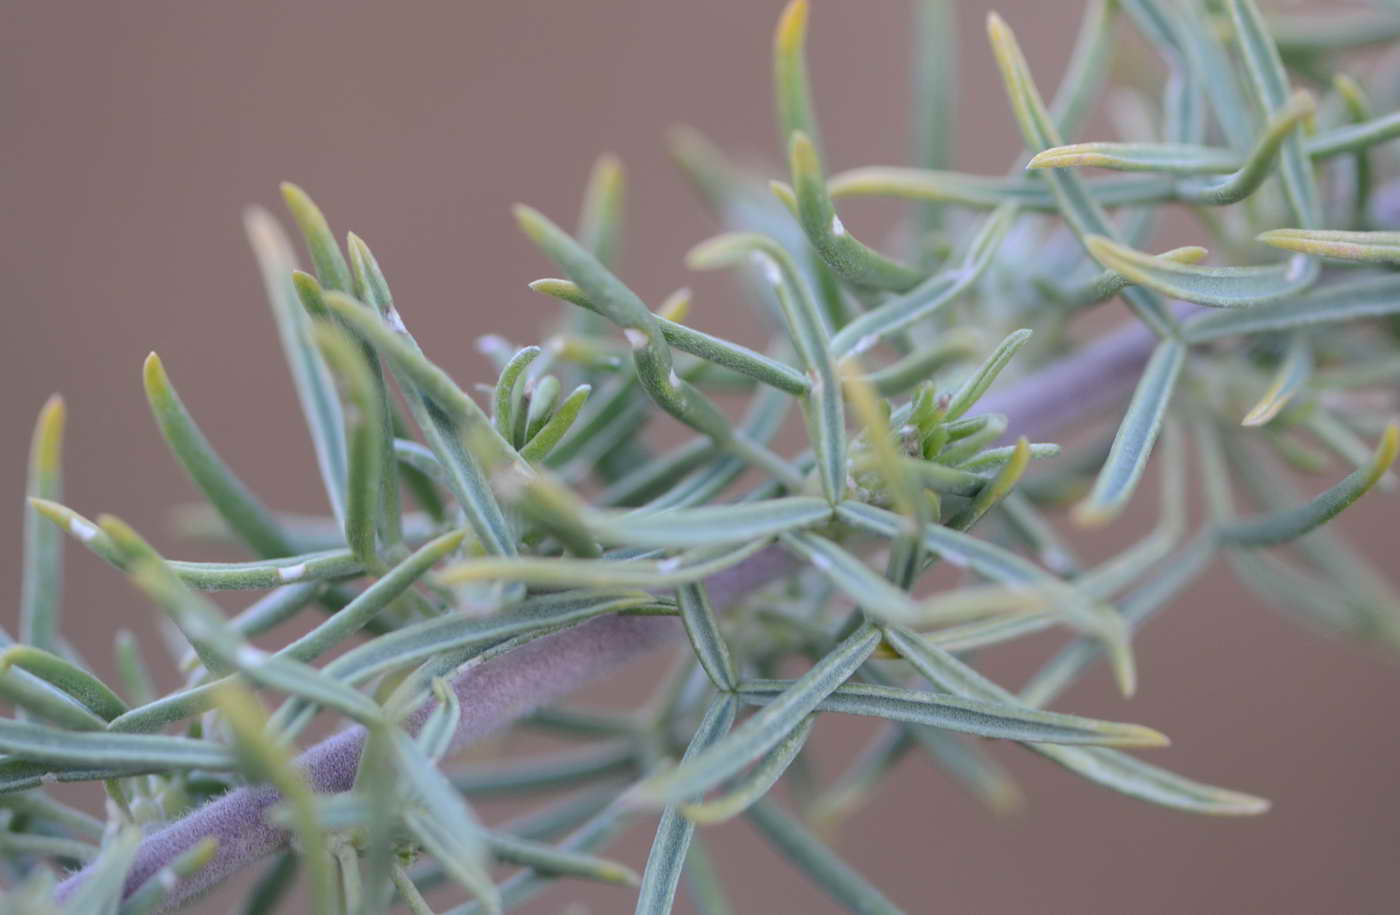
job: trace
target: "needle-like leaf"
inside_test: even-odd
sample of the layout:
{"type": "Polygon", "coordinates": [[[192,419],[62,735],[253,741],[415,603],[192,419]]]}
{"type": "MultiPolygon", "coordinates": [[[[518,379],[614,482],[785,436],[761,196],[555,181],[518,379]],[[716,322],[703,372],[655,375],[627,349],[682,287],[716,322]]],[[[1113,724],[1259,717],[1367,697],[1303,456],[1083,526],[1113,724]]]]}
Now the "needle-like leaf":
{"type": "Polygon", "coordinates": [[[1076,518],[1083,524],[1101,524],[1118,515],[1134,492],[1148,461],[1185,360],[1185,347],[1177,341],[1166,341],[1159,344],[1143,373],[1114,439],[1112,446],[1090,494],[1076,509],[1076,518]]]}
{"type": "Polygon", "coordinates": [[[1316,261],[1299,255],[1278,265],[1239,267],[1210,267],[1161,258],[1123,246],[1102,237],[1090,236],[1084,242],[1095,259],[1105,267],[1118,273],[1135,283],[1176,298],[1220,308],[1244,308],[1299,294],[1309,287],[1317,276],[1316,261]]]}
{"type": "MultiPolygon", "coordinates": [[[[24,510],[23,557],[19,613],[20,639],[40,649],[52,650],[56,647],[62,591],[62,534],[44,520],[35,506],[27,503],[24,510]]],[[[62,498],[61,462],[66,408],[62,398],[54,394],[40,411],[30,445],[26,492],[28,498],[56,501],[62,498]]]]}

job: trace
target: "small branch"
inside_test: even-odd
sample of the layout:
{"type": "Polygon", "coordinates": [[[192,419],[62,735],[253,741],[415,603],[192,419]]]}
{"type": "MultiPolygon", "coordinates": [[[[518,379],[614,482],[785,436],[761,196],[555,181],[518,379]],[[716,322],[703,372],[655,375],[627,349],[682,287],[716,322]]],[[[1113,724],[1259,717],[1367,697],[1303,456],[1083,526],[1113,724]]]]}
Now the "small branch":
{"type": "MultiPolygon", "coordinates": [[[[677,636],[679,624],[670,617],[609,616],[537,639],[507,653],[463,669],[452,683],[462,702],[462,715],[453,746],[459,749],[562,697],[677,636]]],[[[1126,394],[1156,342],[1150,332],[1135,322],[1088,345],[1073,355],[981,400],[984,411],[1007,414],[1009,428],[1019,434],[1038,434],[1062,427],[1107,406],[1126,394]]],[[[280,799],[276,791],[263,785],[234,790],[145,838],[126,883],[127,894],[207,836],[219,840],[218,850],[208,865],[179,884],[167,897],[166,908],[177,906],[288,843],[289,833],[266,822],[263,815],[280,799]]],[[[364,728],[354,727],[311,747],[298,760],[314,790],[329,793],[351,789],[365,739],[364,728]]],[[[795,560],[775,545],[707,581],[713,604],[721,609],[794,569],[795,560]]],[[[84,870],[60,884],[56,895],[61,902],[87,877],[84,870]]],[[[433,706],[426,703],[410,717],[409,726],[416,730],[433,706]]]]}

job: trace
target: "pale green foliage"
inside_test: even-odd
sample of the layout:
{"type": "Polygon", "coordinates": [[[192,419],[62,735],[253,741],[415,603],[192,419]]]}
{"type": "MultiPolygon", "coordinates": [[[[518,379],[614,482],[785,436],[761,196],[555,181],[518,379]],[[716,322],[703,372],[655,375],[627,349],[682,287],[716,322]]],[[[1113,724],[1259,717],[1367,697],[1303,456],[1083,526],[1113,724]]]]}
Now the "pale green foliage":
{"type": "MultiPolygon", "coordinates": [[[[32,444],[18,643],[0,638],[0,693],[15,710],[0,726],[0,842],[17,885],[3,911],[55,912],[52,864],[89,866],[65,901],[70,912],[152,912],[222,858],[214,834],[160,860],[124,891],[146,825],[176,819],[241,783],[272,784],[284,799],[269,815],[296,835],[251,892],[248,911],[273,911],[300,860],[315,912],[429,911],[422,892],[451,880],[474,897],[453,912],[502,911],[562,876],[618,885],[615,909],[667,912],[681,886],[708,912],[727,908],[699,827],[741,816],[839,904],[860,912],[898,910],[823,842],[906,752],[920,752],[995,811],[1015,806],[1020,789],[976,736],[1021,744],[1093,783],[1159,805],[1207,815],[1261,814],[1267,801],[1179,776],[1119,750],[1165,744],[1155,729],[1042,709],[1101,655],[1126,694],[1134,689],[1133,632],[1224,554],[1246,584],[1320,625],[1400,649],[1400,599],[1326,524],[1374,486],[1388,487],[1398,442],[1390,394],[1368,390],[1400,378],[1400,280],[1384,271],[1400,261],[1389,140],[1400,135],[1400,113],[1375,114],[1343,51],[1400,36],[1400,12],[1387,3],[1352,24],[1278,22],[1276,43],[1253,0],[1089,0],[1064,83],[1047,100],[1006,21],[991,17],[988,36],[1025,149],[1005,149],[1006,177],[951,172],[954,49],[952,0],[917,0],[916,168],[866,167],[830,174],[806,73],[807,2],[791,0],[775,30],[774,71],[782,179],[764,187],[687,129],[674,134],[674,155],[725,229],[690,252],[692,269],[739,268],[772,336],[746,345],[689,327],[687,290],[651,308],[620,277],[625,174],[614,156],[598,160],[573,234],[531,207],[517,207],[518,226],[566,276],[530,286],[567,304],[568,317],[539,346],[482,338],[500,373],[483,407],[409,335],[371,248],[353,232],[342,249],[323,212],[295,185],[282,190],[315,272],[303,274],[277,220],[258,209],[245,219],[327,492],[326,517],[290,517],[258,499],[204,434],[154,353],[145,363],[145,388],[159,431],[210,507],[182,515],[186,532],[243,546],[253,559],[226,563],[167,560],[116,518],[89,518],[59,503],[63,401],[45,405],[32,444]],[[547,706],[519,723],[588,741],[579,751],[463,768],[452,760],[465,708],[480,698],[453,690],[467,671],[539,638],[612,614],[678,616],[692,649],[650,699],[626,715],[547,706]],[[118,637],[119,688],[100,682],[61,636],[59,529],[122,572],[164,613],[185,685],[159,696],[130,635],[118,637]],[[1119,30],[1135,26],[1171,70],[1162,99],[1134,96],[1153,135],[1075,142],[1110,73],[1119,30]],[[1076,522],[1106,524],[1131,501],[1157,451],[1161,519],[1142,539],[1092,567],[1077,561],[1050,513],[1073,502],[1076,522]],[[366,736],[352,791],[316,794],[318,771],[293,764],[294,740],[317,719],[358,722],[366,736]],[[830,785],[812,783],[806,741],[830,712],[885,718],[884,732],[830,785]],[[1018,693],[980,674],[967,652],[1054,627],[1069,629],[1069,641],[1018,693]],[[860,194],[908,199],[898,250],[887,254],[854,237],[836,207],[860,194]],[[1041,419],[1022,399],[1067,420],[1116,402],[1118,421],[1072,453],[1018,436],[1041,419]],[[572,792],[517,821],[486,827],[469,807],[474,798],[561,788],[572,792]],[[1070,325],[1087,308],[1123,300],[1140,330],[1082,347],[1070,325]],[[600,847],[635,816],[661,815],[644,869],[598,856],[600,847]],[[52,797],[47,783],[103,779],[110,799],[107,824],[52,797]],[[1186,208],[1205,245],[1146,253],[1165,206],[1186,208]],[[249,641],[316,606],[327,614],[273,652],[249,641]],[[268,590],[231,619],[199,592],[268,590]],[[686,427],[693,438],[657,453],[643,432],[649,422],[686,427]],[[1210,515],[1189,529],[1189,440],[1210,515]],[[762,558],[783,555],[782,572],[711,597],[762,558]],[[773,441],[790,408],[799,409],[808,440],[790,452],[773,441]],[[789,770],[800,774],[791,814],[765,796],[789,770]],[[1284,468],[1326,475],[1311,501],[1296,493],[1284,468]],[[946,563],[965,570],[959,585],[931,591],[924,576],[946,563]],[[493,862],[521,869],[497,885],[493,862]],[[1288,561],[1260,550],[1292,542],[1288,561]]],[[[258,824],[235,811],[223,837],[258,824]]]]}

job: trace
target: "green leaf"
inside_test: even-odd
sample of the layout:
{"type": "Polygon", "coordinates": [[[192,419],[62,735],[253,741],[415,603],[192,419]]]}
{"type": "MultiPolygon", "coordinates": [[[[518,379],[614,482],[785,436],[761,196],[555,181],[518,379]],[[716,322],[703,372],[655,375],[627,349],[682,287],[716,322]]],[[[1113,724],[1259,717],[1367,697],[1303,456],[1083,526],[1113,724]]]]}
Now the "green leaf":
{"type": "Polygon", "coordinates": [[[315,268],[317,278],[325,289],[348,292],[352,289],[352,279],[350,269],[322,212],[301,188],[289,182],[283,182],[280,188],[284,201],[303,237],[315,268]]]}
{"type": "Polygon", "coordinates": [[[1126,142],[1086,142],[1049,148],[1033,156],[1027,164],[1027,169],[1042,169],[1080,167],[1093,167],[1126,171],[1138,171],[1188,175],[1231,172],[1239,168],[1239,158],[1231,149],[1183,144],[1126,142]]]}
{"type": "Polygon", "coordinates": [[[595,162],[586,185],[576,234],[582,244],[606,266],[616,262],[620,245],[625,183],[625,177],[621,161],[615,155],[602,154],[595,162]]]}
{"type": "Polygon", "coordinates": [[[1103,266],[1122,275],[1134,283],[1151,288],[1168,296],[1220,308],[1244,308],[1299,294],[1312,284],[1317,275],[1316,261],[1298,255],[1280,264],[1238,267],[1210,267],[1165,259],[1132,249],[1101,237],[1091,236],[1085,240],[1087,249],[1103,266]]]}
{"type": "Polygon", "coordinates": [[[1217,527],[1216,536],[1225,545],[1254,548],[1279,545],[1301,537],[1338,515],[1373,487],[1395,460],[1400,441],[1400,427],[1393,423],[1388,425],[1369,464],[1360,468],[1309,502],[1296,508],[1231,522],[1217,527]]]}
{"type": "Polygon", "coordinates": [[[483,902],[489,912],[501,911],[501,897],[490,876],[487,845],[484,832],[470,808],[434,764],[406,734],[397,733],[392,742],[397,770],[422,806],[409,811],[405,817],[408,827],[451,876],[483,902]]]}
{"type": "Polygon", "coordinates": [[[872,626],[864,625],[773,698],[772,702],[725,737],[672,770],[645,779],[629,791],[627,797],[636,805],[654,805],[683,802],[718,785],[776,746],[811,713],[870,656],[879,643],[879,634],[872,626]]]}
{"type": "Polygon", "coordinates": [[[527,378],[526,371],[542,351],[538,346],[529,346],[517,351],[502,371],[495,388],[493,423],[498,434],[509,443],[517,446],[522,443],[516,436],[517,427],[522,427],[521,411],[527,378]]]}
{"type": "Polygon", "coordinates": [[[591,385],[583,384],[575,388],[564,400],[539,430],[520,450],[520,457],[531,464],[536,464],[547,458],[572,427],[587,402],[592,390],[591,385]]]}
{"type": "Polygon", "coordinates": [[[1267,231],[1259,235],[1256,240],[1275,247],[1300,253],[1362,263],[1389,264],[1400,264],[1400,232],[1290,229],[1285,228],[1267,231]]]}
{"type": "Polygon", "coordinates": [[[920,272],[885,257],[856,239],[842,223],[828,194],[818,155],[811,139],[800,130],[792,133],[788,146],[788,158],[798,218],[811,245],[837,276],[855,287],[903,293],[917,286],[925,278],[920,272]]]}
{"type": "MultiPolygon", "coordinates": [[[[915,601],[903,590],[868,566],[863,560],[824,537],[807,532],[790,532],[782,536],[781,543],[805,563],[815,569],[870,614],[881,619],[910,624],[925,622],[915,601]]],[[[902,525],[908,525],[907,519],[901,519],[902,525]]]]}
{"type": "Polygon", "coordinates": [[[768,793],[796,758],[805,744],[815,720],[815,715],[810,715],[794,729],[747,773],[719,797],[683,805],[681,811],[687,819],[698,825],[707,825],[725,821],[739,815],[768,793]]]}
{"type": "Polygon", "coordinates": [[[104,766],[131,768],[204,768],[214,770],[227,770],[233,766],[233,760],[226,747],[209,741],[180,737],[65,730],[32,723],[0,719],[0,750],[26,761],[45,763],[53,766],[86,767],[99,760],[104,766]]]}
{"type": "Polygon", "coordinates": [[[1241,420],[1242,426],[1259,426],[1269,422],[1298,394],[1304,389],[1312,375],[1314,364],[1312,349],[1306,336],[1300,332],[1294,332],[1290,337],[1288,347],[1266,391],[1241,420]]]}
{"type": "Polygon", "coordinates": [[[654,316],[641,299],[590,253],[540,213],[524,205],[516,205],[515,214],[520,228],[545,254],[558,263],[605,317],[622,329],[631,347],[635,369],[641,385],[657,405],[683,423],[722,442],[727,442],[733,437],[730,425],[716,405],[674,372],[670,350],[654,316]]]}
{"type": "Polygon", "coordinates": [[[1032,334],[1031,329],[1023,328],[1006,337],[951,396],[945,415],[945,422],[952,422],[967,412],[989,388],[1019,349],[1028,342],[1032,334]]]}
{"type": "MultiPolygon", "coordinates": [[[[1140,628],[1149,616],[1199,577],[1208,568],[1216,550],[1212,534],[1206,533],[1197,537],[1176,555],[1161,565],[1160,572],[1122,599],[1119,604],[1121,613],[1132,629],[1140,628]]],[[[1085,638],[1078,638],[1043,665],[1021,690],[1020,697],[1025,704],[1035,707],[1044,706],[1067,687],[1082,670],[1100,654],[1100,644],[1085,638]]]]}
{"type": "Polygon", "coordinates": [[[873,346],[881,339],[905,329],[915,322],[927,318],[971,288],[987,269],[1015,219],[1017,207],[1011,204],[1002,204],[988,216],[970,242],[961,262],[955,267],[935,274],[901,295],[892,297],[851,321],[831,338],[830,349],[837,358],[859,353],[873,346]]]}
{"type": "Polygon", "coordinates": [[[432,693],[436,701],[436,705],[423,723],[414,739],[422,753],[435,765],[439,764],[450,748],[454,733],[461,716],[461,705],[458,696],[445,678],[437,677],[432,680],[432,693]]]}
{"type": "MultiPolygon", "coordinates": [[[[886,196],[912,200],[941,202],[975,209],[990,210],[1008,204],[1035,211],[1059,212],[1060,205],[1052,190],[1042,181],[885,166],[871,166],[852,169],[832,176],[827,189],[834,199],[852,196],[886,196]]],[[[1080,181],[1084,192],[1102,207],[1145,205],[1175,199],[1176,183],[1171,177],[1151,175],[1111,175],[1103,178],[1080,181]]]]}
{"type": "MultiPolygon", "coordinates": [[[[1113,749],[1034,743],[1029,748],[1083,777],[1116,791],[1154,803],[1191,812],[1215,815],[1255,815],[1267,810],[1268,802],[1251,796],[1198,783],[1158,768],[1113,749]]],[[[945,652],[921,652],[922,642],[917,638],[893,631],[886,635],[901,653],[908,649],[905,658],[920,657],[924,663],[920,670],[935,687],[963,697],[1013,703],[1017,701],[1010,693],[945,652]]]]}
{"type": "Polygon", "coordinates": [[[629,773],[637,766],[636,749],[629,740],[590,744],[587,749],[525,757],[514,756],[496,763],[474,765],[468,769],[452,771],[449,777],[457,791],[474,798],[506,796],[549,789],[562,789],[629,773]]]}
{"type": "Polygon", "coordinates": [[[117,915],[122,901],[125,882],[142,842],[142,831],[133,825],[118,830],[112,841],[105,844],[102,853],[94,865],[86,871],[87,876],[65,903],[65,908],[72,912],[80,912],[86,915],[117,915]]]}
{"type": "Polygon", "coordinates": [[[1168,340],[1158,345],[1143,372],[1128,408],[1120,424],[1109,453],[1088,497],[1075,508],[1075,517],[1081,524],[1103,524],[1121,512],[1135,490],[1151,453],[1185,359],[1186,347],[1178,341],[1168,340]]]}
{"type": "MultiPolygon", "coordinates": [[[[19,631],[21,640],[46,651],[54,650],[57,645],[63,579],[61,534],[43,519],[34,504],[26,503],[24,512],[23,551],[19,613],[19,631]]],[[[66,410],[63,398],[53,394],[39,412],[30,446],[26,490],[27,498],[56,501],[62,497],[61,461],[66,410]]]]}
{"type": "MultiPolygon", "coordinates": [[[[924,548],[953,564],[969,567],[991,580],[1010,585],[1028,585],[1044,589],[1061,618],[1103,640],[1113,661],[1115,675],[1124,694],[1131,694],[1135,684],[1135,668],[1122,622],[1116,612],[1010,551],[991,543],[937,524],[926,524],[920,536],[924,548]]],[[[894,537],[905,533],[907,520],[880,508],[846,501],[837,508],[838,517],[856,527],[887,537],[894,537]]],[[[998,632],[1007,629],[1018,633],[1039,625],[1036,619],[1017,619],[993,623],[998,632]]]]}
{"type": "MultiPolygon", "coordinates": [[[[197,590],[232,590],[269,589],[296,582],[310,582],[358,575],[363,571],[359,563],[347,548],[255,562],[235,563],[216,563],[168,561],[167,565],[187,585],[197,590]]],[[[69,533],[97,555],[120,569],[127,569],[127,559],[107,531],[65,506],[35,498],[31,503],[39,512],[69,533]]]]}
{"type": "MultiPolygon", "coordinates": [[[[1058,132],[1031,77],[1028,65],[1012,32],[997,14],[991,13],[987,22],[988,33],[1019,126],[1028,149],[1034,153],[1062,144],[1058,132]]],[[[1046,175],[1062,215],[1081,242],[1086,242],[1088,236],[1100,235],[1113,239],[1114,233],[1100,202],[1090,193],[1077,174],[1062,170],[1049,170],[1046,175]]],[[[1124,298],[1137,315],[1160,337],[1172,337],[1175,324],[1164,303],[1148,290],[1125,290],[1124,298]]]]}
{"type": "Polygon", "coordinates": [[[1257,334],[1308,326],[1386,316],[1400,311],[1400,279],[1389,275],[1327,285],[1302,295],[1252,308],[1205,314],[1192,318],[1183,326],[1183,338],[1190,343],[1200,343],[1228,336],[1257,334]]]}
{"type": "MultiPolygon", "coordinates": [[[[666,342],[675,348],[728,368],[761,382],[795,395],[804,395],[811,389],[811,382],[806,376],[785,364],[741,345],[699,331],[657,315],[656,322],[666,342]]],[[[540,279],[529,284],[532,290],[575,304],[593,311],[597,310],[575,283],[566,280],[540,279]]]]}
{"type": "Polygon", "coordinates": [[[841,387],[827,322],[791,255],[779,244],[770,238],[754,233],[735,233],[716,237],[695,247],[687,256],[687,264],[693,269],[708,269],[735,264],[749,257],[762,269],[769,286],[777,297],[787,336],[797,351],[802,365],[811,378],[811,386],[804,404],[804,412],[817,461],[819,477],[827,500],[835,504],[845,493],[847,444],[841,387]]]}
{"type": "Polygon", "coordinates": [[[309,661],[325,653],[365,626],[382,610],[424,576],[434,565],[454,552],[462,542],[463,532],[451,532],[435,539],[424,545],[387,572],[332,616],[279,651],[281,655],[303,661],[309,661]]]}
{"type": "Polygon", "coordinates": [[[488,429],[493,434],[472,439],[505,455],[513,453],[508,443],[499,437],[481,408],[456,385],[447,374],[427,359],[410,336],[391,327],[370,308],[338,293],[327,293],[325,306],[386,358],[400,378],[417,421],[448,476],[449,487],[468,517],[468,521],[488,552],[507,556],[515,554],[515,539],[478,462],[465,448],[461,434],[468,429],[488,429]]]}
{"type": "Polygon", "coordinates": [[[1252,195],[1270,175],[1282,147],[1300,124],[1314,115],[1316,106],[1311,94],[1300,90],[1274,116],[1243,162],[1233,150],[1187,144],[1094,142],[1057,147],[1038,153],[1028,164],[1029,169],[1090,166],[1127,171],[1144,171],[1186,176],[1175,185],[1175,196],[1190,203],[1216,205],[1236,203],[1252,195]],[[1201,177],[1216,173],[1231,173],[1220,179],[1201,177]]]}
{"type": "Polygon", "coordinates": [[[1218,816],[1252,816],[1268,812],[1270,801],[1244,793],[1200,783],[1144,762],[1122,752],[1105,748],[1086,748],[1037,744],[1032,749],[1073,772],[1120,793],[1152,803],[1190,813],[1218,816]]]}
{"type": "Polygon", "coordinates": [[[542,843],[519,838],[506,833],[493,831],[486,834],[487,843],[491,853],[497,861],[530,868],[544,875],[579,878],[629,887],[638,887],[642,878],[632,869],[620,863],[596,856],[558,848],[542,843]]]}
{"type": "MultiPolygon", "coordinates": [[[[695,823],[682,815],[674,803],[663,810],[650,851],[640,887],[636,911],[637,915],[662,915],[670,911],[677,886],[695,828],[695,823]]],[[[695,759],[721,739],[733,724],[738,703],[729,695],[720,695],[711,703],[690,741],[682,760],[682,766],[695,759]]]]}
{"type": "MultiPolygon", "coordinates": [[[[317,814],[315,795],[285,747],[268,733],[266,716],[256,697],[238,683],[226,682],[216,690],[216,704],[233,733],[235,747],[242,765],[254,779],[268,782],[280,792],[291,812],[294,833],[301,846],[301,859],[308,867],[311,885],[311,911],[317,915],[333,915],[336,893],[326,838],[317,814]]],[[[153,740],[149,737],[123,736],[128,740],[153,740]]]]}
{"type": "Polygon", "coordinates": [[[769,842],[815,883],[848,909],[868,915],[897,915],[901,910],[888,901],[878,890],[842,860],[828,847],[813,835],[797,820],[783,813],[771,802],[760,801],[745,811],[750,820],[769,842]]]}
{"type": "Polygon", "coordinates": [[[95,676],[64,659],[47,651],[28,645],[13,645],[0,653],[0,676],[13,667],[18,667],[53,685],[80,702],[94,713],[109,721],[128,710],[126,705],[117,694],[95,676]]]}
{"type": "Polygon", "coordinates": [[[244,212],[245,230],[260,268],[282,347],[305,419],[310,430],[320,472],[335,516],[342,520],[344,512],[347,465],[343,414],[327,369],[310,339],[310,318],[301,304],[291,278],[296,262],[289,240],[271,214],[259,208],[250,208],[244,212]]]}
{"type": "Polygon", "coordinates": [[[173,387],[159,357],[151,352],[143,366],[143,381],[152,413],[173,454],[230,528],[241,537],[260,555],[268,558],[289,555],[295,551],[271,514],[223,462],[192,418],[173,387]]]}
{"type": "MultiPolygon", "coordinates": [[[[106,720],[79,702],[67,693],[46,681],[22,669],[11,668],[0,673],[0,697],[39,718],[73,730],[103,730],[106,720]]],[[[0,631],[0,644],[13,645],[8,635],[0,631]]]]}
{"type": "Polygon", "coordinates": [[[592,510],[585,515],[587,526],[605,543],[646,547],[678,548],[723,545],[766,540],[787,531],[808,528],[829,522],[833,509],[824,499],[797,496],[730,505],[719,505],[688,509],[673,509],[650,513],[628,512],[605,513],[592,510]]]}
{"type": "Polygon", "coordinates": [[[366,569],[377,569],[382,565],[378,551],[378,532],[382,527],[383,495],[384,478],[388,472],[385,459],[392,446],[384,437],[389,430],[374,376],[362,351],[345,332],[327,322],[320,322],[313,330],[313,339],[333,373],[339,379],[353,408],[347,418],[348,451],[347,500],[344,524],[345,538],[355,556],[366,569]]]}
{"type": "Polygon", "coordinates": [[[807,135],[815,146],[818,142],[818,131],[812,107],[810,87],[805,57],[805,47],[809,6],[807,0],[789,0],[780,17],[774,36],[774,81],[780,145],[785,151],[793,134],[800,131],[807,135]]]}
{"type": "Polygon", "coordinates": [[[727,644],[720,629],[718,621],[711,606],[703,583],[694,583],[677,588],[676,595],[681,618],[698,660],[715,686],[723,692],[733,692],[738,682],[738,675],[727,644]]]}
{"type": "MultiPolygon", "coordinates": [[[[1254,0],[1227,0],[1226,4],[1235,30],[1235,38],[1245,62],[1256,99],[1267,115],[1274,116],[1286,107],[1289,94],[1288,78],[1277,47],[1254,0]]],[[[1286,196],[1299,224],[1306,228],[1316,228],[1322,216],[1316,184],[1300,132],[1295,129],[1283,140],[1280,158],[1280,173],[1286,196]]]]}
{"type": "MultiPolygon", "coordinates": [[[[914,159],[920,167],[931,169],[945,168],[952,162],[957,80],[957,39],[956,18],[951,0],[919,0],[915,7],[913,103],[910,117],[914,125],[914,159]]],[[[918,213],[919,230],[925,235],[943,226],[943,209],[933,204],[923,204],[918,213]]]]}
{"type": "MultiPolygon", "coordinates": [[[[846,683],[835,689],[818,703],[816,710],[874,717],[1005,740],[1107,746],[1157,747],[1169,743],[1163,734],[1140,725],[1115,723],[1056,713],[1041,712],[1016,702],[997,702],[870,684],[846,683]]],[[[789,689],[794,681],[761,681],[743,682],[737,693],[744,701],[763,706],[789,689]]],[[[901,654],[919,639],[912,636],[894,644],[901,654]]],[[[924,646],[930,652],[938,650],[924,646]]]]}

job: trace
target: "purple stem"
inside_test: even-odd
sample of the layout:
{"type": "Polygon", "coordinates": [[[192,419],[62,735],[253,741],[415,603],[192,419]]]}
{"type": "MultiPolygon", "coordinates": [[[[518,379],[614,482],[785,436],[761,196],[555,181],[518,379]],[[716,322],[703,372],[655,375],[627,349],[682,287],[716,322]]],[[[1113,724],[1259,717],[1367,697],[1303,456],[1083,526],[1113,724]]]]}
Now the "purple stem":
{"type": "MultiPolygon", "coordinates": [[[[462,715],[452,745],[458,749],[564,696],[675,637],[680,627],[671,617],[608,616],[528,642],[521,647],[461,671],[451,684],[462,701],[462,715]]],[[[1135,321],[1005,389],[982,398],[981,411],[1007,414],[1009,428],[1017,434],[1034,435],[1057,429],[1111,404],[1128,391],[1156,343],[1152,334],[1135,321]]],[[[231,792],[145,837],[125,885],[127,895],[207,836],[220,842],[212,860],[194,875],[179,882],[166,899],[165,908],[177,906],[287,843],[290,833],[266,822],[264,815],[281,797],[268,786],[248,786],[231,792]]],[[[341,792],[352,788],[366,733],[356,726],[311,747],[297,760],[311,786],[318,792],[341,792]]],[[[796,561],[775,545],[706,581],[713,604],[720,609],[794,569],[796,561]]],[[[56,891],[59,901],[65,900],[86,877],[86,869],[65,880],[56,891]]],[[[433,706],[427,702],[410,716],[409,727],[416,730],[433,706]]]]}

